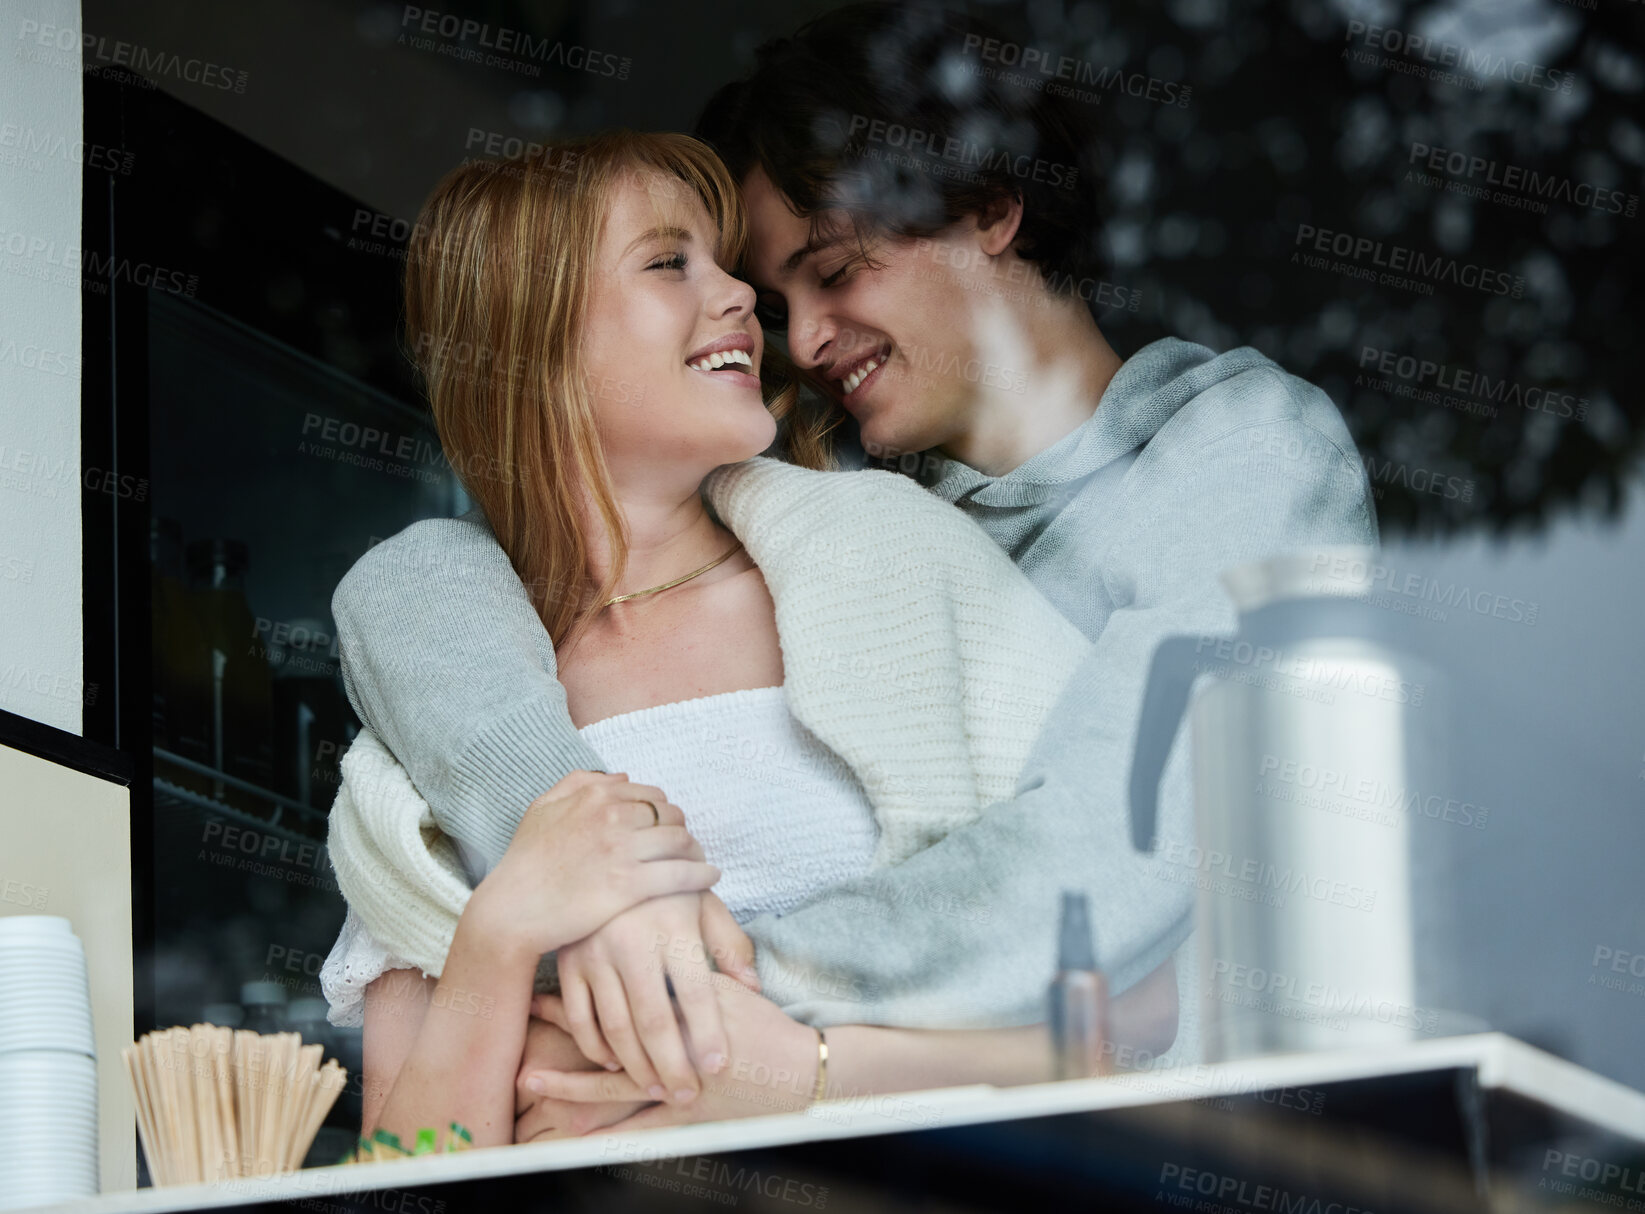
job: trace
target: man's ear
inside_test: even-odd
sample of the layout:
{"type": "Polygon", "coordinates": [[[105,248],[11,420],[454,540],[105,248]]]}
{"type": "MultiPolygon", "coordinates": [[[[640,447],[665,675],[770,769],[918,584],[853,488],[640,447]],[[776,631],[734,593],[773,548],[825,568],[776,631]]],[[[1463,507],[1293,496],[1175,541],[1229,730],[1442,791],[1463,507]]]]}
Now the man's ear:
{"type": "Polygon", "coordinates": [[[1010,248],[1019,230],[1023,212],[1023,202],[1020,194],[1013,193],[992,199],[977,217],[979,240],[983,251],[991,256],[998,256],[1010,248]]]}

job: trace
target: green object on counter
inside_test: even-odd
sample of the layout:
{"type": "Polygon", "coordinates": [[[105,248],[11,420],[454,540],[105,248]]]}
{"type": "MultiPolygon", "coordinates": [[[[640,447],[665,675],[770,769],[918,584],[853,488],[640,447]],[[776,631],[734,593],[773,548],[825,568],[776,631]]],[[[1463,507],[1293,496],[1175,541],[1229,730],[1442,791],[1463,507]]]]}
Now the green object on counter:
{"type": "Polygon", "coordinates": [[[407,1154],[398,1136],[383,1129],[377,1129],[372,1136],[373,1143],[382,1144],[402,1154],[407,1154]]]}
{"type": "Polygon", "coordinates": [[[440,1153],[450,1153],[473,1146],[472,1134],[458,1122],[449,1122],[450,1131],[443,1147],[438,1145],[436,1130],[425,1126],[417,1131],[414,1149],[407,1151],[398,1136],[384,1129],[377,1129],[370,1138],[360,1137],[354,1150],[347,1153],[336,1162],[341,1164],[379,1161],[378,1146],[383,1147],[399,1155],[412,1157],[440,1153]]]}

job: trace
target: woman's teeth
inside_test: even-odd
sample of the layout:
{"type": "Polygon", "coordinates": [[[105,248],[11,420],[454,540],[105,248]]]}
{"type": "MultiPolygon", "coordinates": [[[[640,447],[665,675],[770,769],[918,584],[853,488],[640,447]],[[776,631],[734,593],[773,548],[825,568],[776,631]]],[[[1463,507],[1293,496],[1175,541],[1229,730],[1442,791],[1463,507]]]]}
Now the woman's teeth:
{"type": "Polygon", "coordinates": [[[846,394],[854,392],[864,379],[881,365],[878,359],[871,358],[860,368],[847,375],[842,382],[846,394]]]}
{"type": "Polygon", "coordinates": [[[752,367],[752,358],[747,352],[737,349],[717,352],[695,362],[687,363],[690,368],[701,371],[708,371],[718,369],[726,365],[738,365],[752,367]]]}

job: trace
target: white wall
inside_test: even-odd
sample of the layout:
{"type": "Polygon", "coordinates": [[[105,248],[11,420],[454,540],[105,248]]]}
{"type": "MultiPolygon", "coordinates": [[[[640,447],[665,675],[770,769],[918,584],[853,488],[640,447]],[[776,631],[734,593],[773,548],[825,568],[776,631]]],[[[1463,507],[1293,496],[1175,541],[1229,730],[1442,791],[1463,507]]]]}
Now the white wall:
{"type": "Polygon", "coordinates": [[[84,945],[96,1054],[100,1187],[105,1194],[137,1189],[135,1096],[120,1052],[131,1044],[134,1009],[134,961],[132,943],[130,788],[0,745],[0,838],[5,842],[0,854],[0,914],[54,915],[67,918],[84,945]]]}
{"type": "Polygon", "coordinates": [[[0,292],[0,708],[78,734],[82,732],[82,631],[80,415],[81,315],[79,272],[83,116],[79,0],[35,0],[7,8],[0,18],[0,292]]]}

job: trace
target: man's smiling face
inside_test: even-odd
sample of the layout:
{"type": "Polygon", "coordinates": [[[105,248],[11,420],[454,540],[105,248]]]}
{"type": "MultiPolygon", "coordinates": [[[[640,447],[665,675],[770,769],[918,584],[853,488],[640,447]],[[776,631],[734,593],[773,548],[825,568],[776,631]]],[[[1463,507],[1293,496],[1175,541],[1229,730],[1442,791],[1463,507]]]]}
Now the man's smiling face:
{"type": "Polygon", "coordinates": [[[798,214],[763,171],[756,167],[742,182],[749,223],[748,275],[758,293],[761,319],[770,327],[785,328],[791,359],[857,420],[869,454],[924,450],[945,445],[968,426],[978,379],[965,371],[979,363],[972,335],[979,301],[986,298],[972,274],[955,267],[977,266],[975,224],[961,224],[928,240],[879,236],[868,250],[875,264],[868,265],[851,222],[841,213],[816,225],[798,214]]]}

